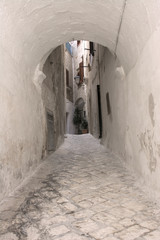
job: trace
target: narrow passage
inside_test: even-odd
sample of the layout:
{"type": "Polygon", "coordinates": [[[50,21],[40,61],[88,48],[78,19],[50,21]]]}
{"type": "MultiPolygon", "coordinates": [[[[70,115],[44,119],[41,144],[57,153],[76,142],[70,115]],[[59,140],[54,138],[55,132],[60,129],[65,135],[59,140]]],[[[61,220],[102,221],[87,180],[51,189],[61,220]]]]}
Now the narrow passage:
{"type": "Polygon", "coordinates": [[[120,162],[101,145],[98,140],[94,139],[91,135],[86,134],[78,136],[70,135],[66,138],[65,142],[61,148],[51,155],[48,158],[39,168],[33,176],[11,196],[0,205],[0,240],[49,240],[53,239],[62,240],[107,240],[160,240],[160,210],[152,203],[147,198],[136,186],[134,178],[125,170],[120,162]]]}

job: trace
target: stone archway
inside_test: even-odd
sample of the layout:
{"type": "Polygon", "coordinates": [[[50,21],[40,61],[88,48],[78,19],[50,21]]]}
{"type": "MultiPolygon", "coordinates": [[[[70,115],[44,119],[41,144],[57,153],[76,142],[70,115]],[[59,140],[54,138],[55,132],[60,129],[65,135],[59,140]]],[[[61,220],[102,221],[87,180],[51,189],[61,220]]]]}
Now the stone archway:
{"type": "MultiPolygon", "coordinates": [[[[0,61],[0,86],[1,108],[0,132],[1,140],[0,157],[2,166],[0,170],[0,181],[2,192],[1,196],[14,189],[29,173],[30,165],[34,168],[38,165],[44,142],[44,115],[43,108],[41,104],[41,96],[37,89],[33,83],[43,81],[44,76],[41,70],[41,66],[45,61],[47,54],[58,46],[68,41],[75,39],[83,39],[98,43],[108,48],[112,54],[109,64],[116,67],[115,72],[116,86],[110,85],[110,87],[116,91],[111,96],[119,98],[119,105],[113,104],[113,108],[118,109],[117,116],[120,120],[116,128],[113,127],[113,133],[118,132],[117,139],[121,140],[121,134],[125,140],[123,144],[123,151],[119,150],[118,154],[126,160],[129,164],[129,168],[134,170],[143,179],[145,179],[146,184],[156,190],[153,192],[160,192],[159,180],[160,168],[155,168],[153,172],[148,166],[152,165],[152,161],[157,159],[157,166],[159,166],[159,153],[160,139],[158,134],[160,130],[159,123],[159,113],[158,106],[160,102],[159,94],[160,84],[159,78],[160,74],[159,70],[160,54],[159,42],[160,36],[160,28],[159,24],[160,18],[160,2],[157,0],[102,0],[98,1],[94,0],[81,0],[77,1],[73,0],[42,0],[36,1],[21,0],[17,1],[9,0],[0,2],[0,27],[2,34],[0,38],[0,50],[3,57],[0,61]],[[155,104],[150,111],[150,96],[153,96],[153,103],[155,104]],[[114,65],[116,58],[120,63],[114,65]],[[152,119],[150,119],[150,114],[153,110],[152,119]],[[124,73],[120,72],[123,66],[124,73]],[[154,117],[154,127],[152,124],[154,117]]],[[[114,144],[114,138],[111,142],[114,144]]]]}
{"type": "Polygon", "coordinates": [[[76,107],[80,110],[82,111],[85,104],[84,100],[82,99],[84,98],[78,98],[75,103],[75,107],[76,107]]]}

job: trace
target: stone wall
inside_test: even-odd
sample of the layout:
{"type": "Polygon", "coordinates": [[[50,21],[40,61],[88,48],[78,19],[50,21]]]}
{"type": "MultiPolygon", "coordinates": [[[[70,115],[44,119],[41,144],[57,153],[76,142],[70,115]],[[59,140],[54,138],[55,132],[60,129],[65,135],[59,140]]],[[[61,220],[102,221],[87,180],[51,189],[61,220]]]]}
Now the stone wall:
{"type": "Polygon", "coordinates": [[[158,200],[160,196],[160,187],[159,183],[160,169],[160,138],[158,133],[160,132],[159,117],[159,111],[158,107],[160,103],[159,91],[160,87],[159,78],[158,79],[159,71],[158,62],[154,62],[155,65],[149,63],[146,57],[152,44],[148,42],[144,49],[142,54],[136,64],[129,73],[125,75],[123,68],[118,60],[108,49],[98,45],[95,58],[97,58],[93,66],[90,74],[91,86],[91,133],[97,138],[98,126],[95,122],[97,110],[94,109],[97,105],[96,86],[99,79],[101,90],[101,98],[103,129],[102,143],[121,159],[128,169],[134,173],[139,181],[142,187],[147,190],[152,199],[158,200]],[[108,113],[106,96],[108,92],[109,96],[111,113],[108,113]],[[99,68],[99,76],[95,73],[99,68]]]}
{"type": "MultiPolygon", "coordinates": [[[[50,65],[49,57],[44,67],[44,72],[47,78],[45,80],[42,88],[43,102],[39,89],[33,83],[30,78],[30,72],[26,70],[18,68],[11,57],[5,57],[6,61],[8,62],[7,66],[3,65],[1,61],[1,86],[0,90],[1,114],[2,117],[0,123],[0,135],[1,139],[0,148],[0,200],[11,193],[25,178],[31,175],[36,168],[42,161],[45,156],[46,148],[46,114],[45,107],[53,109],[56,114],[55,128],[56,130],[56,148],[63,141],[64,129],[64,96],[63,92],[64,90],[63,78],[63,74],[62,70],[63,64],[62,62],[56,62],[56,65],[54,69],[55,74],[54,78],[50,79],[52,65],[50,65]],[[53,80],[53,86],[50,85],[53,80]]],[[[51,55],[51,59],[56,52],[56,60],[58,61],[62,59],[60,47],[51,55]]],[[[4,56],[6,56],[4,52],[4,56]]]]}
{"type": "MultiPolygon", "coordinates": [[[[64,49],[63,45],[58,47],[57,47],[49,56],[46,61],[43,68],[43,73],[44,73],[46,77],[42,85],[42,98],[46,114],[48,112],[52,114],[53,114],[53,120],[54,124],[53,129],[54,127],[53,142],[54,146],[53,150],[55,150],[60,146],[63,141],[64,137],[64,131],[65,107],[65,103],[64,98],[65,100],[64,77],[64,49]]],[[[47,127],[46,129],[46,135],[50,134],[48,133],[47,132],[47,127]]],[[[47,136],[46,138],[46,146],[47,144],[47,136]]]]}
{"type": "MultiPolygon", "coordinates": [[[[65,44],[65,80],[66,78],[66,68],[69,72],[69,86],[66,85],[66,133],[70,134],[74,134],[75,132],[75,127],[73,123],[73,119],[74,105],[73,101],[74,102],[73,79],[73,61],[72,56],[68,51],[65,44]]],[[[72,45],[71,48],[72,50],[72,45]]],[[[68,44],[70,44],[69,42],[68,44]]]]}
{"type": "MultiPolygon", "coordinates": [[[[91,60],[89,57],[88,62],[91,66],[90,69],[91,71],[88,72],[88,78],[87,85],[88,83],[87,92],[87,103],[88,107],[89,123],[89,129],[91,134],[97,138],[99,138],[100,134],[99,120],[98,107],[97,84],[98,86],[100,81],[99,76],[99,54],[97,44],[94,43],[95,55],[91,60]]],[[[89,49],[89,46],[88,47],[89,49]]]]}
{"type": "Polygon", "coordinates": [[[45,133],[45,129],[44,112],[41,97],[35,86],[29,77],[29,70],[24,71],[24,68],[19,68],[11,56],[3,53],[4,59],[0,64],[1,65],[0,82],[0,104],[1,114],[0,127],[0,196],[0,200],[2,199],[14,190],[16,186],[22,182],[27,176],[29,176],[42,160],[45,147],[45,143],[44,139],[45,133]]]}

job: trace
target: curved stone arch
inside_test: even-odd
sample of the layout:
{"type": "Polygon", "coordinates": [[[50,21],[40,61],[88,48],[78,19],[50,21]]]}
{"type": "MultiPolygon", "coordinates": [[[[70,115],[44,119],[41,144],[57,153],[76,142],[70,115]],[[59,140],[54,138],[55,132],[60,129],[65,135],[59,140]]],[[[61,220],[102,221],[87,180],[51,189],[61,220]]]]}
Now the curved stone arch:
{"type": "Polygon", "coordinates": [[[77,99],[75,103],[75,108],[76,106],[79,110],[83,110],[83,106],[84,108],[85,103],[84,99],[80,97],[80,98],[77,99]]]}
{"type": "Polygon", "coordinates": [[[41,0],[37,1],[26,1],[28,0],[10,1],[0,3],[3,11],[1,24],[1,28],[5,33],[5,37],[0,40],[3,46],[12,56],[17,62],[25,64],[34,73],[36,67],[44,56],[51,48],[55,48],[65,42],[75,39],[81,39],[96,42],[109,48],[111,52],[117,55],[126,73],[133,67],[144,46],[158,26],[158,23],[160,19],[159,13],[160,7],[160,2],[156,0],[151,1],[147,0],[123,0],[115,1],[109,0],[91,1],[81,0],[77,1],[73,0],[49,0],[45,1],[41,0]],[[7,37],[10,41],[5,41],[7,37]]]}
{"type": "Polygon", "coordinates": [[[35,70],[34,76],[33,78],[33,82],[35,85],[39,93],[41,94],[41,87],[43,82],[46,77],[46,76],[43,72],[43,67],[48,57],[51,53],[53,50],[54,49],[50,49],[43,57],[40,62],[37,66],[35,70]]]}

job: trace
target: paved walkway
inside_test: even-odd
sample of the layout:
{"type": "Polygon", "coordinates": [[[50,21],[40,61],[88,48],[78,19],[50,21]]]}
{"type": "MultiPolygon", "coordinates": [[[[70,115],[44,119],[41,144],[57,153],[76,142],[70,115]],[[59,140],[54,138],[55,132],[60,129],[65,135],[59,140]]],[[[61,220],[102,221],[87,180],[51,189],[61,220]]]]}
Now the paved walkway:
{"type": "Polygon", "coordinates": [[[16,191],[15,195],[7,199],[0,207],[0,240],[50,240],[54,239],[61,240],[131,240],[160,240],[160,212],[156,206],[147,200],[139,189],[134,184],[135,180],[128,173],[117,160],[102,147],[99,142],[89,135],[81,136],[69,136],[66,140],[65,144],[55,153],[51,155],[45,163],[43,163],[34,176],[31,177],[27,184],[16,191]]]}

